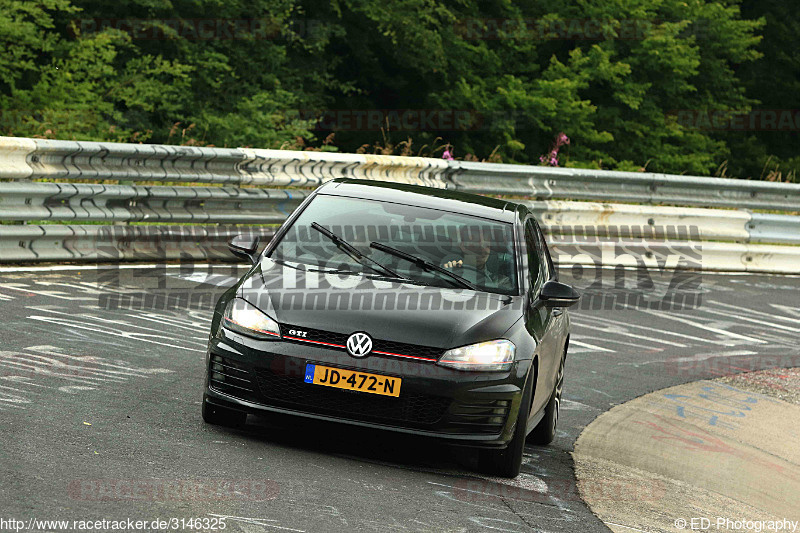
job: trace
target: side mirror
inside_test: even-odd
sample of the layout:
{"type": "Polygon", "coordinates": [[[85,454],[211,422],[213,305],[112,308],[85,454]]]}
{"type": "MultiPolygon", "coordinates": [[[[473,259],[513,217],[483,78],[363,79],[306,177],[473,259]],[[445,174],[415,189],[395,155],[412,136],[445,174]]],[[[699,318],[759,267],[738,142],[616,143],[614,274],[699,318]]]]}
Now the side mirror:
{"type": "Polygon", "coordinates": [[[540,293],[538,299],[544,306],[549,308],[558,307],[569,307],[577,303],[581,295],[570,286],[556,281],[548,281],[543,285],[540,293]]]}
{"type": "Polygon", "coordinates": [[[247,259],[254,265],[257,261],[257,251],[260,241],[260,237],[258,236],[237,235],[228,243],[229,250],[236,256],[243,259],[247,259]]]}

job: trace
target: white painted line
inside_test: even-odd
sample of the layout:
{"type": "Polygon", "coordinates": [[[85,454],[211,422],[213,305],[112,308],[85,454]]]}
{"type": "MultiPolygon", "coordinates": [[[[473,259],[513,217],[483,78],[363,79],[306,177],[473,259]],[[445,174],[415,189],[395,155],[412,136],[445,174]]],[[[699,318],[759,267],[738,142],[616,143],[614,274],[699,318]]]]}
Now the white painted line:
{"type": "MultiPolygon", "coordinates": [[[[156,317],[131,314],[125,316],[141,320],[150,321],[169,326],[181,328],[197,333],[198,331],[202,331],[206,328],[208,328],[208,324],[200,324],[186,323],[185,321],[181,321],[162,316],[156,317]]],[[[202,340],[205,337],[189,337],[202,340]]],[[[139,325],[134,327],[140,327],[139,325]]]]}
{"type": "MultiPolygon", "coordinates": [[[[715,339],[705,339],[690,335],[676,332],[664,329],[660,329],[647,326],[644,326],[628,322],[624,327],[640,329],[661,333],[665,335],[669,335],[689,339],[695,341],[707,342],[711,344],[716,344],[719,342],[715,339]]],[[[597,316],[581,315],[581,319],[587,319],[607,323],[611,325],[617,325],[618,323],[612,320],[597,316]]]]}
{"type": "Polygon", "coordinates": [[[697,328],[702,329],[730,337],[757,343],[758,344],[766,344],[767,341],[731,332],[725,330],[702,324],[700,324],[695,321],[662,313],[658,313],[648,310],[641,310],[642,312],[686,324],[697,328]]]}
{"type": "MultiPolygon", "coordinates": [[[[515,498],[506,494],[495,494],[483,491],[469,489],[435,482],[427,481],[427,483],[432,485],[449,488],[461,492],[465,492],[484,495],[501,500],[505,498],[536,504],[543,505],[550,507],[554,507],[553,504],[527,499],[515,498]]],[[[551,498],[546,488],[543,491],[534,489],[525,489],[551,498]]],[[[483,478],[483,479],[507,486],[516,486],[506,483],[495,481],[495,478],[488,478],[483,478]]],[[[515,487],[519,489],[523,487],[515,487]]],[[[507,483],[508,479],[505,480],[507,483]]]]}
{"type": "Polygon", "coordinates": [[[679,343],[642,335],[631,333],[623,330],[627,329],[627,324],[613,326],[611,325],[595,326],[585,324],[581,324],[577,319],[572,321],[578,326],[599,331],[605,333],[617,334],[627,337],[635,338],[652,342],[664,344],[677,347],[686,348],[686,344],[679,343]]]}
{"type": "Polygon", "coordinates": [[[81,329],[103,334],[112,337],[122,337],[126,339],[151,343],[173,348],[195,352],[206,346],[202,343],[198,342],[189,342],[198,346],[198,348],[193,348],[166,343],[151,339],[146,337],[164,338],[156,335],[141,333],[125,332],[109,328],[99,327],[91,327],[77,320],[61,319],[56,317],[38,316],[34,315],[27,317],[28,319],[73,328],[81,329]]]}
{"type": "MultiPolygon", "coordinates": [[[[800,308],[784,305],[771,303],[770,305],[775,308],[776,308],[793,315],[797,317],[794,321],[800,320],[800,308]]],[[[793,320],[793,319],[786,317],[778,317],[784,320],[793,320]]]]}
{"type": "MultiPolygon", "coordinates": [[[[697,362],[714,358],[723,357],[740,357],[753,355],[757,355],[757,352],[746,350],[733,350],[735,351],[730,351],[715,353],[697,354],[693,356],[689,356],[676,358],[667,359],[670,363],[691,362],[697,362]]],[[[652,363],[658,363],[661,361],[652,361],[652,363]]]]}
{"type": "MultiPolygon", "coordinates": [[[[621,340],[616,340],[610,337],[599,337],[597,336],[580,334],[581,339],[585,339],[596,340],[607,343],[611,343],[629,346],[636,348],[644,349],[649,350],[659,350],[663,351],[665,348],[655,348],[651,345],[640,344],[621,340]]],[[[575,327],[583,327],[578,324],[575,325],[575,327]]],[[[574,342],[570,338],[570,345],[574,342]]]]}
{"type": "Polygon", "coordinates": [[[66,300],[75,301],[83,300],[88,301],[93,301],[97,299],[96,297],[68,296],[63,295],[63,291],[38,291],[27,288],[19,287],[14,285],[21,285],[16,283],[13,285],[7,284],[0,285],[0,287],[13,290],[44,296],[66,300]]]}
{"type": "Polygon", "coordinates": [[[757,324],[764,325],[774,328],[800,333],[800,328],[791,327],[766,321],[740,315],[731,312],[715,310],[706,308],[699,308],[698,311],[708,313],[725,316],[726,317],[735,317],[736,319],[757,324]]]}
{"type": "MultiPolygon", "coordinates": [[[[793,313],[798,313],[798,318],[783,316],[778,315],[774,313],[767,313],[751,309],[747,309],[747,312],[754,315],[758,315],[773,320],[779,320],[792,323],[798,323],[800,320],[800,309],[788,306],[777,304],[770,304],[771,306],[779,309],[784,312],[793,313]]],[[[740,311],[742,310],[742,306],[733,305],[715,301],[706,301],[710,304],[740,311]]]]}
{"type": "Polygon", "coordinates": [[[589,350],[604,352],[609,352],[613,353],[615,351],[608,349],[604,348],[572,339],[570,339],[570,346],[576,346],[588,349],[589,350]]]}

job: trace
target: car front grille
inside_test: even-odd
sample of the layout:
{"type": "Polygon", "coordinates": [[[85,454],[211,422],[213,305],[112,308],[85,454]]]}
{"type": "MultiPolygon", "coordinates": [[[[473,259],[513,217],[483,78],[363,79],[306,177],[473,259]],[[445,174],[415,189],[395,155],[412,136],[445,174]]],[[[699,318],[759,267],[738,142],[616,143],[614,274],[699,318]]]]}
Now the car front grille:
{"type": "MultiPolygon", "coordinates": [[[[293,342],[320,344],[341,349],[346,349],[346,342],[351,333],[339,333],[286,324],[280,324],[281,333],[284,339],[293,342]],[[304,333],[304,338],[298,335],[298,331],[304,333]]],[[[378,339],[373,339],[373,355],[384,355],[420,359],[432,362],[436,361],[443,354],[444,350],[439,348],[378,339]]]]}
{"type": "Polygon", "coordinates": [[[431,395],[411,394],[401,393],[400,397],[389,397],[359,392],[347,391],[305,383],[302,376],[290,376],[277,374],[269,370],[256,370],[258,386],[262,396],[270,400],[270,403],[320,414],[326,414],[359,420],[399,424],[405,426],[422,426],[434,424],[442,418],[451,403],[450,399],[431,395]]]}

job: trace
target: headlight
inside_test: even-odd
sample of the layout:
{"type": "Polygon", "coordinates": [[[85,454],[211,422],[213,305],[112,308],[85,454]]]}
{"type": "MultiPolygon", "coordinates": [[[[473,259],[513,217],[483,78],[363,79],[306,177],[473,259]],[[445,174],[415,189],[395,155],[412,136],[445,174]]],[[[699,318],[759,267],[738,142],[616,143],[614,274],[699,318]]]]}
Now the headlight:
{"type": "Polygon", "coordinates": [[[461,370],[482,371],[497,371],[511,369],[515,356],[515,345],[509,340],[501,339],[474,344],[449,350],[443,354],[438,363],[440,365],[461,370]]]}
{"type": "Polygon", "coordinates": [[[280,338],[280,329],[277,322],[243,299],[239,298],[234,298],[227,305],[224,316],[224,327],[230,330],[252,337],[262,339],[270,338],[268,339],[280,338]]]}

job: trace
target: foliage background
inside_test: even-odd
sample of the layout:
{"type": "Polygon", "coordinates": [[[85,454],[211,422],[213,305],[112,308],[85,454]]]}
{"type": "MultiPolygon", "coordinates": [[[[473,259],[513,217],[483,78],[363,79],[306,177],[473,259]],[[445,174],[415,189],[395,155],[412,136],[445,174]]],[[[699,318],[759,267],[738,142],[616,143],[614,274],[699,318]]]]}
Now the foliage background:
{"type": "Polygon", "coordinates": [[[541,1],[319,0],[0,0],[0,134],[65,139],[379,152],[440,156],[448,143],[457,158],[538,164],[561,131],[572,140],[559,154],[562,165],[794,181],[800,168],[798,125],[778,131],[736,131],[699,127],[676,118],[676,109],[697,114],[800,109],[800,51],[793,44],[800,30],[800,13],[794,0],[581,0],[559,3],[541,1]],[[469,127],[452,129],[439,122],[410,131],[387,122],[383,129],[354,127],[341,119],[359,110],[426,110],[467,112],[473,121],[469,127]],[[216,24],[210,39],[186,31],[202,22],[216,24]],[[244,23],[250,29],[232,36],[223,26],[244,23]]]}

